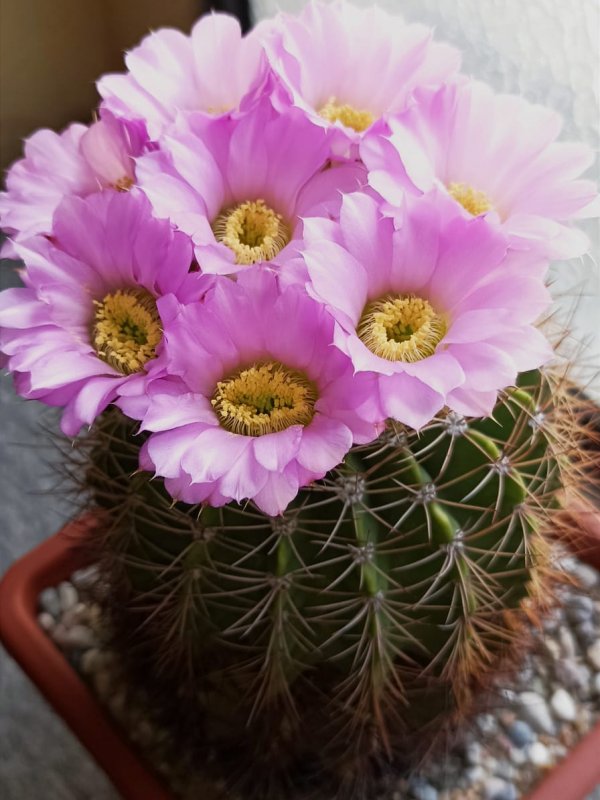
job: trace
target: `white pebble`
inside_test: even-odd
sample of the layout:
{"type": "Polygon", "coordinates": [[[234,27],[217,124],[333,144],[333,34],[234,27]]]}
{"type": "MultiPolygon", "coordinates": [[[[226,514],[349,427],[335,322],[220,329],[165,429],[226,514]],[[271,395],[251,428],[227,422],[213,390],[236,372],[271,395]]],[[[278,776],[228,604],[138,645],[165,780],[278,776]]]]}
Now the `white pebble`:
{"type": "Polygon", "coordinates": [[[595,643],[590,646],[587,651],[587,657],[589,661],[593,667],[597,672],[600,672],[600,638],[595,643]]]}
{"type": "Polygon", "coordinates": [[[580,583],[584,588],[589,589],[593,588],[600,580],[600,573],[595,569],[589,565],[582,562],[577,562],[574,571],[580,583]]]}
{"type": "Polygon", "coordinates": [[[88,607],[82,603],[78,603],[62,614],[61,622],[68,628],[78,624],[85,624],[86,620],[89,615],[88,607]]]}
{"type": "Polygon", "coordinates": [[[527,691],[519,694],[519,701],[522,716],[536,731],[550,735],[554,735],[556,729],[554,721],[543,697],[535,692],[527,691]]]}
{"type": "Polygon", "coordinates": [[[571,695],[564,688],[559,688],[554,693],[551,698],[550,702],[552,709],[557,717],[562,720],[569,722],[574,721],[576,717],[577,711],[576,705],[571,695]]]}
{"type": "Polygon", "coordinates": [[[547,651],[554,660],[559,660],[561,657],[561,649],[558,642],[552,638],[548,636],[544,638],[544,646],[547,651]]]}
{"type": "Polygon", "coordinates": [[[91,566],[84,568],[73,573],[71,577],[72,583],[79,589],[90,589],[98,579],[98,568],[95,564],[91,566]]]}
{"type": "Polygon", "coordinates": [[[471,785],[484,781],[488,774],[484,767],[478,764],[468,768],[465,774],[469,781],[471,785]]]}
{"type": "Polygon", "coordinates": [[[74,625],[68,628],[59,622],[54,629],[52,636],[56,643],[62,648],[66,650],[71,649],[87,649],[96,646],[98,643],[94,634],[90,629],[82,625],[74,625]]]}
{"type": "Polygon", "coordinates": [[[68,638],[69,644],[73,647],[84,649],[96,646],[98,643],[93,631],[89,627],[78,624],[71,627],[68,631],[68,638]]]}
{"type": "Polygon", "coordinates": [[[540,767],[546,767],[551,766],[553,762],[551,754],[547,747],[542,742],[536,742],[528,747],[528,757],[531,763],[540,767]]]}
{"type": "Polygon", "coordinates": [[[38,623],[42,629],[46,632],[51,632],[55,626],[55,619],[51,614],[45,611],[38,614],[38,623]]]}
{"type": "Polygon", "coordinates": [[[58,587],[58,594],[61,610],[66,612],[72,609],[77,605],[79,598],[77,590],[71,583],[64,581],[58,587]]]}

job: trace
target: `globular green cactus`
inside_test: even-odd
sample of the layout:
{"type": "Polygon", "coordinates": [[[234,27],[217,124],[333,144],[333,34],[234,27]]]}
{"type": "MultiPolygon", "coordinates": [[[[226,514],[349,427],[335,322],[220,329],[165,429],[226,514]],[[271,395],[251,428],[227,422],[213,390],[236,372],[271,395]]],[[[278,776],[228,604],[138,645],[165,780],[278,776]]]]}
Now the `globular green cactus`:
{"type": "Polygon", "coordinates": [[[575,423],[566,392],[556,392],[539,373],[529,373],[499,401],[492,418],[468,421],[454,413],[443,414],[418,434],[393,422],[375,443],[354,448],[344,462],[322,480],[304,489],[282,517],[268,518],[250,504],[213,509],[173,503],[159,480],[137,470],[138,451],[143,439],[117,411],[109,412],[84,444],[88,485],[102,514],[96,546],[118,646],[152,688],[152,697],[172,718],[187,747],[197,748],[198,764],[209,751],[231,787],[252,798],[310,797],[315,786],[326,786],[340,798],[367,797],[369,777],[390,760],[410,763],[438,734],[467,713],[478,690],[489,683],[523,641],[523,622],[551,600],[553,571],[546,532],[570,470],[568,452],[575,423]]]}

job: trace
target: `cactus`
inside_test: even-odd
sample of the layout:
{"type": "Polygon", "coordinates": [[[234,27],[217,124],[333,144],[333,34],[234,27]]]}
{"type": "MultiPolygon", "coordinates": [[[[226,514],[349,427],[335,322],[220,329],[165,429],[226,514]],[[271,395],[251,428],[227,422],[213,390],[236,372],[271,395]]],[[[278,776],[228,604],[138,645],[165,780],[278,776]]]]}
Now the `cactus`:
{"type": "Polygon", "coordinates": [[[196,749],[198,761],[210,751],[230,787],[251,798],[310,796],[315,786],[325,786],[342,798],[369,797],[369,782],[390,759],[407,766],[472,708],[474,699],[520,648],[526,634],[525,619],[535,619],[551,601],[555,575],[546,530],[557,524],[560,493],[575,469],[568,457],[577,423],[572,398],[538,373],[528,373],[500,399],[491,419],[467,420],[452,412],[442,415],[418,434],[392,422],[376,443],[354,447],[344,462],[321,481],[304,489],[282,517],[268,518],[252,506],[192,507],[173,502],[160,481],[136,469],[143,438],[117,410],[109,411],[80,445],[87,463],[86,482],[102,518],[95,546],[108,596],[116,642],[139,678],[150,683],[158,710],[171,715],[186,747],[196,749]]]}

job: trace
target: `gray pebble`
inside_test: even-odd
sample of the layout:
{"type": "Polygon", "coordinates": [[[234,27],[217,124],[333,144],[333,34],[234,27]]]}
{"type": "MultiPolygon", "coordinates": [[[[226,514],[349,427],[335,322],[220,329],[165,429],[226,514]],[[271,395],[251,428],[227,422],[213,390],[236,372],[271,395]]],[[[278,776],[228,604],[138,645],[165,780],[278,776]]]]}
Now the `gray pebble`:
{"type": "Polygon", "coordinates": [[[568,659],[572,659],[577,656],[578,648],[574,635],[568,627],[564,626],[559,631],[559,641],[563,656],[568,659]]]}
{"type": "Polygon", "coordinates": [[[579,640],[585,649],[600,641],[600,630],[595,626],[591,620],[587,620],[577,624],[576,629],[576,634],[579,640]]]}
{"type": "Polygon", "coordinates": [[[499,693],[503,700],[508,704],[512,704],[516,701],[517,697],[517,693],[512,689],[504,687],[505,688],[500,689],[499,693]]]}
{"type": "Polygon", "coordinates": [[[563,660],[556,663],[555,668],[555,676],[558,683],[567,689],[575,691],[580,697],[585,698],[589,695],[589,690],[591,675],[590,669],[584,664],[577,663],[571,660],[563,660]]]}
{"type": "Polygon", "coordinates": [[[587,650],[587,656],[588,660],[596,672],[600,672],[600,638],[597,638],[595,642],[590,645],[587,650]]]}
{"type": "Polygon", "coordinates": [[[497,766],[497,759],[489,753],[482,759],[482,764],[489,774],[492,775],[496,772],[497,766]]]}
{"type": "Polygon", "coordinates": [[[102,652],[96,648],[92,648],[83,652],[80,664],[83,673],[89,675],[93,675],[93,674],[99,665],[102,659],[102,652]]]}
{"type": "Polygon", "coordinates": [[[416,800],[437,800],[438,796],[438,793],[436,789],[424,779],[419,777],[414,777],[409,782],[409,794],[416,800]]]}
{"type": "Polygon", "coordinates": [[[544,630],[548,633],[552,633],[556,631],[560,624],[562,620],[562,607],[558,606],[550,610],[544,620],[544,630]]]}
{"type": "Polygon", "coordinates": [[[511,760],[517,767],[523,765],[527,761],[527,757],[526,753],[524,749],[515,747],[511,749],[510,754],[511,760]]]}
{"type": "Polygon", "coordinates": [[[572,595],[567,601],[566,610],[567,616],[570,621],[574,623],[584,622],[591,619],[594,609],[594,605],[591,598],[585,595],[572,595]]]}
{"type": "Polygon", "coordinates": [[[477,741],[469,742],[465,749],[465,759],[468,764],[473,765],[477,765],[481,763],[483,755],[483,749],[481,744],[477,741]]]}
{"type": "Polygon", "coordinates": [[[93,674],[93,681],[97,693],[101,699],[111,697],[114,691],[114,677],[110,672],[104,671],[98,671],[93,674]]]}
{"type": "Polygon", "coordinates": [[[61,608],[58,594],[55,588],[51,587],[42,591],[39,596],[39,603],[43,610],[50,614],[55,618],[59,617],[61,608]]]}
{"type": "Polygon", "coordinates": [[[480,714],[477,718],[477,724],[483,734],[491,734],[495,732],[498,728],[498,723],[495,717],[492,714],[486,713],[484,714],[480,714]]]}
{"type": "Polygon", "coordinates": [[[570,694],[563,688],[558,688],[553,694],[550,701],[551,707],[557,717],[564,721],[570,722],[574,721],[577,715],[577,708],[575,702],[570,694]]]}
{"type": "Polygon", "coordinates": [[[519,694],[519,703],[522,715],[525,719],[536,731],[550,735],[554,735],[556,727],[544,698],[535,692],[528,691],[519,694]]]}
{"type": "Polygon", "coordinates": [[[594,676],[593,681],[593,689],[595,694],[600,697],[600,672],[599,672],[594,676]]]}
{"type": "Polygon", "coordinates": [[[495,775],[500,778],[510,782],[514,779],[516,775],[516,771],[514,765],[508,761],[504,759],[498,759],[494,772],[495,775]]]}
{"type": "Polygon", "coordinates": [[[485,794],[484,795],[486,800],[517,800],[518,796],[516,787],[511,783],[496,777],[492,777],[486,781],[484,789],[485,794]]]}
{"type": "Polygon", "coordinates": [[[530,662],[529,664],[525,664],[517,674],[516,677],[516,681],[515,681],[517,685],[524,688],[529,686],[534,677],[534,671],[533,667],[530,662]]]}
{"type": "Polygon", "coordinates": [[[514,745],[519,748],[522,748],[534,742],[536,737],[529,724],[522,720],[516,720],[507,728],[507,734],[514,745]]]}

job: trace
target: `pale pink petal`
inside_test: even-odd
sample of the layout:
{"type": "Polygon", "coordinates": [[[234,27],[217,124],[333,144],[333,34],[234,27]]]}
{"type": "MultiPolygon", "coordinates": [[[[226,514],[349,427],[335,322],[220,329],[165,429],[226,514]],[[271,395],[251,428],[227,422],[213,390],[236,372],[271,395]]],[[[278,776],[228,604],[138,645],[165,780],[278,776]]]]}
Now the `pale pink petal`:
{"type": "Polygon", "coordinates": [[[304,429],[302,439],[297,457],[299,463],[306,469],[314,473],[315,477],[321,477],[340,463],[352,445],[352,433],[342,422],[317,414],[309,425],[304,429]]]}

